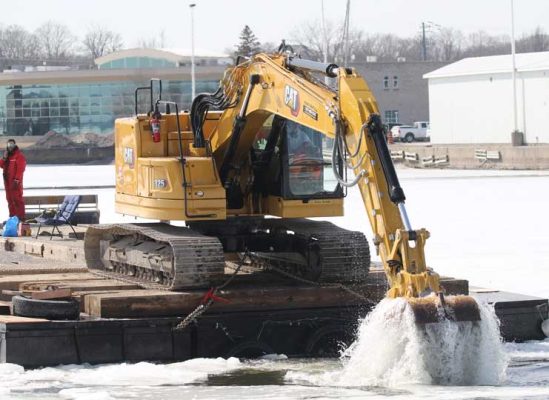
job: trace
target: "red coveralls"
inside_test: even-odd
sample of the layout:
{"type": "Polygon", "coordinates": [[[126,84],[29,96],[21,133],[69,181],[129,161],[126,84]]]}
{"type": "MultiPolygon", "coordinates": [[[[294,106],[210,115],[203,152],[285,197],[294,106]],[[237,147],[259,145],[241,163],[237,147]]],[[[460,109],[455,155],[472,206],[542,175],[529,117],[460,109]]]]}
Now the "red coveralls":
{"type": "Polygon", "coordinates": [[[22,221],[24,220],[25,212],[25,206],[23,200],[23,176],[26,166],[26,159],[18,147],[16,147],[8,156],[8,160],[0,159],[0,166],[3,170],[4,184],[9,211],[9,217],[16,216],[22,221]]]}

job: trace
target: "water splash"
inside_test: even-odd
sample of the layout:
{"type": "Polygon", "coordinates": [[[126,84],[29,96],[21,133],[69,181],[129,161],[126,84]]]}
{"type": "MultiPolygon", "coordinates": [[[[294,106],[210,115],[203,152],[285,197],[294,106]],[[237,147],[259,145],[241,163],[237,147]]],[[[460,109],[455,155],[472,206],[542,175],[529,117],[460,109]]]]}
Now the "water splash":
{"type": "Polygon", "coordinates": [[[333,376],[339,385],[371,385],[394,386],[414,384],[469,385],[496,385],[502,382],[505,377],[507,362],[499,332],[498,320],[492,307],[479,303],[481,322],[458,322],[444,321],[440,323],[418,326],[415,322],[413,310],[404,299],[384,299],[368,315],[362,322],[357,335],[357,339],[344,354],[344,368],[333,376]]]}

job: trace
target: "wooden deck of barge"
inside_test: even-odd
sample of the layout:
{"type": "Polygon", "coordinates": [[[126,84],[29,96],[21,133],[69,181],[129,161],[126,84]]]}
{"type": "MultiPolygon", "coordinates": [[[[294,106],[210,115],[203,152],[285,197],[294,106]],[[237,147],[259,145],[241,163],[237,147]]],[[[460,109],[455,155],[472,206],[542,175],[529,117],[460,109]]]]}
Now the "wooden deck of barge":
{"type": "MultiPolygon", "coordinates": [[[[134,284],[101,277],[86,270],[81,239],[40,238],[0,238],[0,334],[0,362],[16,363],[27,367],[79,363],[102,363],[145,360],[178,361],[196,357],[256,356],[268,353],[277,353],[292,356],[324,356],[337,354],[337,342],[351,342],[358,322],[384,295],[386,288],[385,276],[382,270],[373,266],[367,282],[351,287],[359,296],[337,287],[320,287],[298,282],[272,272],[243,269],[226,288],[216,294],[228,302],[218,301],[194,322],[181,331],[174,327],[200,304],[207,290],[176,292],[142,289],[134,284]],[[52,321],[11,315],[10,299],[17,292],[31,293],[47,288],[68,289],[80,305],[81,315],[79,321],[52,321]]],[[[526,340],[544,338],[540,325],[547,316],[548,301],[544,299],[478,288],[469,289],[467,280],[444,278],[442,284],[448,294],[470,294],[482,301],[493,303],[501,324],[501,333],[505,340],[526,340]]],[[[229,262],[226,271],[227,277],[233,270],[229,262]]]]}

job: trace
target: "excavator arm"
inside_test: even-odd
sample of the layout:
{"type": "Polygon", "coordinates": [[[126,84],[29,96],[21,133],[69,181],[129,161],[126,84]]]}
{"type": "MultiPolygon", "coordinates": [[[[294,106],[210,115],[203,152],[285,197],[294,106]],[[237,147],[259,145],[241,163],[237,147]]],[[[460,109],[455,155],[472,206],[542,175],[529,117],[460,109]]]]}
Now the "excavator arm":
{"type": "MultiPolygon", "coordinates": [[[[400,185],[386,142],[384,130],[375,99],[365,80],[351,69],[294,58],[287,54],[266,55],[259,54],[228,72],[222,82],[224,102],[231,105],[224,111],[216,128],[210,138],[211,147],[219,168],[222,182],[229,188],[232,177],[260,127],[268,116],[274,114],[315,130],[334,140],[332,167],[337,179],[342,186],[358,185],[374,235],[373,241],[380,255],[389,284],[387,298],[405,297],[413,307],[419,323],[437,321],[441,308],[458,320],[479,320],[480,316],[476,302],[468,296],[444,298],[441,289],[439,275],[426,266],[424,247],[430,233],[425,229],[413,229],[407,215],[404,192],[400,185]],[[333,90],[316,77],[314,73],[323,73],[336,79],[337,89],[333,90]],[[348,181],[337,167],[340,161],[355,173],[355,179],[348,181]]],[[[193,126],[195,133],[201,129],[193,126]]]]}

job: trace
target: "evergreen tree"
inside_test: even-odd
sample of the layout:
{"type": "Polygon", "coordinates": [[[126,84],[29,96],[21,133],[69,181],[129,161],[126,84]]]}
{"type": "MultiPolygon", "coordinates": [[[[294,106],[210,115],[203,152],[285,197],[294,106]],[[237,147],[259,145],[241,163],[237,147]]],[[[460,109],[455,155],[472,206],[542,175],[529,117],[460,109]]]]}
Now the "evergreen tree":
{"type": "Polygon", "coordinates": [[[246,24],[240,35],[240,41],[238,45],[237,44],[237,49],[235,53],[235,57],[238,56],[250,56],[260,51],[261,49],[259,41],[249,26],[246,24]]]}

